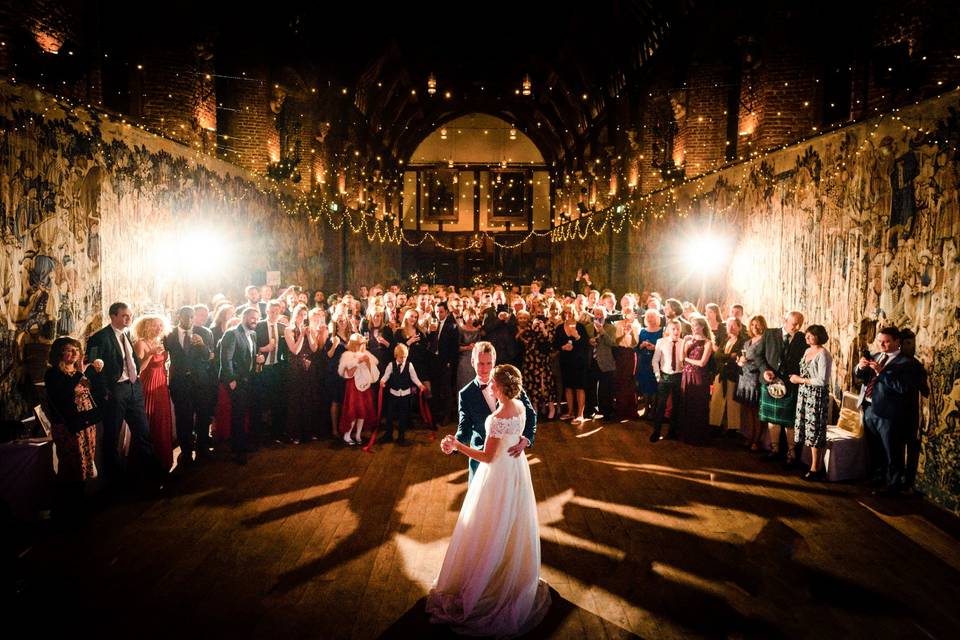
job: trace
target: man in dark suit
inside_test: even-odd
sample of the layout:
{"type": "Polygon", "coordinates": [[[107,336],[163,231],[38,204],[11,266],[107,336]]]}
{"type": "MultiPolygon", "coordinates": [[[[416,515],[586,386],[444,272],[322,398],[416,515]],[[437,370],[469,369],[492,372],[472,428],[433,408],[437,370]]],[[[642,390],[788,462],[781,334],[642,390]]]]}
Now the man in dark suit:
{"type": "Polygon", "coordinates": [[[262,318],[266,315],[266,302],[261,300],[260,295],[260,291],[255,285],[250,285],[245,288],[245,295],[247,302],[237,307],[235,315],[241,318],[246,309],[251,308],[256,308],[262,318]]]}
{"type": "Polygon", "coordinates": [[[449,313],[447,303],[442,300],[435,305],[435,311],[437,322],[437,329],[430,334],[430,348],[435,356],[437,369],[434,374],[431,388],[433,412],[436,426],[443,426],[448,422],[453,410],[453,388],[457,365],[459,358],[459,331],[455,320],[449,313]]]}
{"type": "Polygon", "coordinates": [[[286,415],[287,398],[285,384],[285,375],[288,356],[288,350],[284,337],[284,323],[281,318],[282,307],[279,300],[270,300],[267,304],[267,314],[265,319],[258,322],[255,328],[258,352],[265,358],[261,372],[257,375],[256,390],[259,395],[259,405],[261,410],[268,410],[271,415],[271,436],[275,444],[281,444],[287,440],[286,415]]]}
{"type": "Polygon", "coordinates": [[[265,356],[257,352],[256,328],[259,318],[259,313],[256,308],[248,308],[244,313],[240,324],[235,328],[225,332],[220,342],[220,381],[227,386],[231,402],[231,445],[237,462],[243,466],[247,461],[248,445],[245,431],[248,421],[251,434],[259,434],[259,407],[254,387],[254,370],[256,364],[263,364],[265,356]]]}
{"type": "Polygon", "coordinates": [[[504,304],[499,304],[495,307],[491,306],[484,311],[482,319],[483,334],[494,347],[501,362],[507,364],[513,364],[518,350],[515,335],[515,329],[512,325],[511,320],[512,315],[508,306],[504,304]]]}
{"type": "MultiPolygon", "coordinates": [[[[219,364],[217,357],[219,347],[216,341],[208,321],[204,321],[203,311],[207,308],[201,304],[193,306],[194,312],[193,326],[196,332],[200,334],[204,341],[211,349],[211,353],[207,367],[206,384],[201,385],[203,389],[200,395],[200,402],[197,407],[197,419],[209,425],[215,412],[219,391],[219,364]],[[196,328],[201,328],[206,331],[201,332],[196,328]]],[[[211,449],[197,448],[199,455],[206,456],[210,454],[211,449]]]]}
{"type": "Polygon", "coordinates": [[[213,351],[213,337],[211,332],[203,327],[193,326],[194,310],[189,306],[184,306],[177,312],[178,324],[164,339],[164,346],[169,354],[170,365],[169,374],[169,390],[174,407],[177,435],[181,450],[180,463],[189,464],[193,461],[194,443],[194,432],[196,435],[196,449],[200,456],[209,457],[209,415],[205,415],[206,395],[209,389],[210,367],[213,351]]]}
{"type": "Polygon", "coordinates": [[[905,486],[905,448],[909,430],[907,423],[911,409],[911,396],[918,392],[921,373],[915,358],[909,357],[901,352],[901,335],[897,327],[883,327],[877,336],[878,352],[874,354],[866,354],[860,360],[854,373],[857,378],[864,382],[859,395],[858,404],[862,411],[864,430],[870,450],[871,482],[879,487],[875,493],[886,495],[898,494],[905,486]]]}
{"type": "Polygon", "coordinates": [[[88,337],[86,352],[91,363],[86,372],[91,382],[91,391],[103,414],[103,475],[106,481],[113,482],[118,478],[123,463],[119,449],[119,439],[122,424],[125,420],[131,433],[131,449],[143,465],[145,479],[159,479],[166,473],[154,452],[144,402],[144,395],[139,376],[139,362],[135,355],[127,330],[132,320],[132,313],[127,304],[118,301],[109,307],[110,324],[88,337]]]}
{"type": "Polygon", "coordinates": [[[664,326],[669,322],[675,320],[680,323],[681,331],[681,337],[685,337],[692,334],[692,328],[690,322],[682,316],[683,311],[683,307],[679,300],[670,298],[664,302],[663,310],[664,326]]]}
{"type": "Polygon", "coordinates": [[[759,415],[760,421],[767,423],[770,435],[771,449],[765,458],[772,459],[779,458],[781,426],[786,431],[786,463],[791,466],[796,460],[794,437],[794,430],[798,389],[796,385],[790,382],[790,375],[799,375],[801,360],[807,347],[804,335],[800,330],[804,320],[803,314],[797,311],[792,311],[785,314],[782,328],[767,329],[761,339],[761,347],[759,351],[759,367],[762,374],[759,415]],[[769,392],[769,386],[775,381],[782,381],[787,392],[780,398],[775,398],[769,392]]]}
{"type": "MultiPolygon", "coordinates": [[[[456,440],[465,445],[479,450],[483,449],[486,436],[485,420],[496,409],[496,401],[489,385],[497,356],[494,346],[485,340],[474,344],[472,355],[472,361],[477,377],[461,389],[458,396],[459,419],[456,440]]],[[[537,416],[525,391],[521,391],[519,398],[525,407],[526,420],[523,434],[518,444],[508,449],[508,454],[515,457],[523,454],[526,447],[532,446],[536,428],[537,416]]],[[[468,482],[472,479],[480,463],[470,458],[468,464],[468,482]]],[[[444,441],[440,443],[442,451],[449,455],[456,450],[444,441]]]]}
{"type": "Polygon", "coordinates": [[[901,347],[902,355],[913,360],[916,375],[914,379],[916,383],[916,390],[909,393],[907,397],[909,407],[905,408],[907,441],[906,439],[905,490],[916,490],[914,486],[918,469],[921,446],[922,431],[921,426],[921,398],[929,398],[930,392],[927,372],[923,364],[916,356],[916,335],[911,329],[907,328],[901,331],[901,347]]]}

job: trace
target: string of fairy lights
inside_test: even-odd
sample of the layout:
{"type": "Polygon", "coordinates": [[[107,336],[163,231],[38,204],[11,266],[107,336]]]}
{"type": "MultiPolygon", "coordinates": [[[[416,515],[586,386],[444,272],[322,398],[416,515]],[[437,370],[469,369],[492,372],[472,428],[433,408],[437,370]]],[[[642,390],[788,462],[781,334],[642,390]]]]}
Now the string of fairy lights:
{"type": "MultiPolygon", "coordinates": [[[[831,129],[814,129],[808,136],[762,151],[752,151],[749,158],[726,164],[711,171],[677,181],[663,188],[640,195],[632,194],[600,210],[587,213],[545,231],[531,230],[514,242],[502,242],[486,230],[474,233],[463,246],[455,246],[444,242],[438,233],[418,231],[419,239],[413,241],[405,231],[399,216],[388,213],[379,216],[374,212],[346,206],[340,198],[327,196],[322,190],[301,191],[290,188],[256,171],[246,171],[255,177],[251,191],[230,197],[214,183],[206,185],[228,204],[236,204],[252,195],[254,191],[267,198],[288,216],[305,217],[317,223],[324,222],[335,230],[343,230],[345,224],[352,234],[362,234],[368,241],[418,247],[429,241],[444,251],[461,252],[479,249],[487,240],[502,249],[516,249],[536,237],[549,237],[554,244],[601,235],[609,230],[619,235],[627,224],[637,230],[648,219],[661,219],[668,215],[685,218],[699,209],[702,202],[711,205],[713,215],[722,216],[738,204],[752,172],[743,171],[744,179],[735,185],[722,182],[706,191],[706,178],[739,165],[751,166],[790,147],[803,145],[813,138],[848,127],[865,125],[862,121],[834,125],[831,129]],[[719,206],[721,198],[730,198],[725,205],[719,206]]],[[[879,116],[852,155],[858,156],[872,143],[880,126],[890,119],[901,122],[903,130],[929,135],[932,131],[919,123],[907,124],[900,114],[905,107],[899,107],[879,116]]],[[[169,132],[113,115],[91,104],[85,104],[88,110],[119,124],[170,140],[169,132]]],[[[61,109],[74,109],[81,106],[65,96],[48,94],[52,104],[61,109]]],[[[210,157],[199,143],[185,146],[194,153],[194,162],[203,166],[210,157]]],[[[401,175],[386,178],[386,184],[400,184],[401,175]]],[[[960,91],[958,87],[933,98],[938,99],[960,91]]],[[[51,109],[45,105],[41,110],[45,118],[51,109]]],[[[255,80],[245,75],[233,78],[237,80],[255,80]]],[[[933,140],[932,144],[957,142],[933,140]]],[[[384,175],[373,181],[384,183],[384,175]]],[[[174,133],[172,141],[182,144],[174,133]]],[[[833,171],[845,169],[844,162],[833,171]]],[[[16,84],[16,78],[10,78],[11,83],[16,84]]],[[[208,81],[212,74],[204,74],[208,81]]]]}
{"type": "MultiPolygon", "coordinates": [[[[772,155],[793,147],[798,147],[825,133],[821,133],[772,148],[736,165],[727,165],[705,174],[699,175],[662,189],[623,200],[603,209],[557,226],[550,232],[552,242],[559,243],[599,236],[611,229],[616,234],[621,233],[627,223],[636,230],[648,219],[659,220],[670,214],[682,219],[699,210],[701,201],[711,206],[713,216],[721,217],[742,202],[741,198],[749,184],[750,170],[743,170],[744,179],[734,185],[723,182],[723,188],[711,188],[708,192],[706,178],[737,165],[747,168],[759,164],[772,155]],[[724,205],[716,207],[722,197],[730,200],[724,205]],[[686,200],[685,204],[681,204],[681,195],[686,200]],[[694,191],[688,194],[690,186],[694,191]]],[[[908,121],[901,114],[905,106],[881,115],[872,123],[867,123],[868,131],[851,155],[858,158],[870,145],[874,145],[880,127],[890,121],[899,122],[903,131],[913,131],[922,136],[932,136],[935,122],[924,125],[922,121],[908,121]]],[[[960,152],[960,140],[928,139],[923,143],[947,149],[956,157],[960,152]]],[[[823,180],[848,167],[844,160],[833,169],[822,170],[819,179],[823,180]]],[[[960,87],[931,98],[938,101],[946,97],[960,95],[960,87]]],[[[774,175],[764,177],[770,183],[774,183],[774,175]]],[[[842,127],[864,126],[862,122],[842,127]]],[[[916,100],[912,106],[918,106],[922,101],[916,100]]]]}

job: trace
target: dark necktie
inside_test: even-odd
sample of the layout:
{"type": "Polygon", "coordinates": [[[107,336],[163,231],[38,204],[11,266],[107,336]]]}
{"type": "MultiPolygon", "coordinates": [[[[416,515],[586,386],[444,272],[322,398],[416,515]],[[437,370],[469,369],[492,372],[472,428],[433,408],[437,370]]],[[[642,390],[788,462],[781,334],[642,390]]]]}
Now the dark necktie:
{"type": "Polygon", "coordinates": [[[864,395],[865,399],[869,399],[872,397],[872,393],[880,374],[885,366],[887,362],[888,357],[886,353],[882,353],[877,357],[877,362],[880,366],[880,370],[876,374],[867,384],[865,388],[864,395]]]}

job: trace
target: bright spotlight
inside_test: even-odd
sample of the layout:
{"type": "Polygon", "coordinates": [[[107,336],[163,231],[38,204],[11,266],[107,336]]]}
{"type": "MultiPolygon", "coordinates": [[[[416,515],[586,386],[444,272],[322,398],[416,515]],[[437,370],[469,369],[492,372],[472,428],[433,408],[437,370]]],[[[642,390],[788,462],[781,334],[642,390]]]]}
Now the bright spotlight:
{"type": "Polygon", "coordinates": [[[714,232],[700,232],[684,240],[684,257],[687,268],[692,269],[704,266],[704,260],[708,260],[712,264],[725,264],[729,256],[730,250],[730,243],[728,239],[714,232]]]}
{"type": "Polygon", "coordinates": [[[225,241],[223,232],[208,228],[190,228],[192,229],[171,232],[160,238],[152,254],[156,263],[154,268],[168,280],[187,280],[194,282],[209,277],[215,277],[229,271],[230,267],[231,254],[225,241]],[[197,269],[198,259],[208,268],[197,269]]]}

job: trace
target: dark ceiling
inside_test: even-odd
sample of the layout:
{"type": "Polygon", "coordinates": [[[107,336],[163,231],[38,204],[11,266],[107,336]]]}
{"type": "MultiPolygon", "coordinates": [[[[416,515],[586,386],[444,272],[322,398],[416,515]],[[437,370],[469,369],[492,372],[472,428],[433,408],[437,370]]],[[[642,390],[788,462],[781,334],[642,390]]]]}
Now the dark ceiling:
{"type": "MultiPolygon", "coordinates": [[[[169,0],[159,12],[156,4],[94,0],[100,35],[113,48],[141,49],[147,41],[188,46],[204,40],[212,44],[218,72],[223,73],[265,62],[277,79],[346,91],[369,124],[371,132],[396,159],[406,158],[429,132],[448,120],[469,112],[484,112],[504,118],[528,134],[550,163],[570,152],[613,97],[632,80],[692,6],[694,0],[602,0],[588,3],[532,2],[493,0],[478,4],[429,1],[385,4],[354,1],[262,4],[169,0]],[[532,80],[532,95],[525,96],[518,92],[526,74],[532,80]],[[430,73],[437,78],[437,94],[430,96],[426,91],[430,73]]],[[[74,0],[90,9],[89,0],[74,0]]]]}
{"type": "Polygon", "coordinates": [[[398,159],[408,157],[419,142],[441,123],[466,113],[483,112],[503,117],[528,134],[549,161],[562,157],[626,82],[660,46],[677,18],[688,10],[690,0],[624,0],[574,4],[493,0],[478,5],[432,2],[376,4],[342,2],[280,5],[258,15],[220,13],[218,17],[217,59],[249,55],[260,46],[273,65],[297,69],[302,76],[328,80],[346,87],[376,134],[398,159]],[[532,95],[524,96],[519,91],[525,75],[532,80],[532,95]],[[427,94],[427,79],[432,73],[437,79],[437,94],[427,94]]]}

